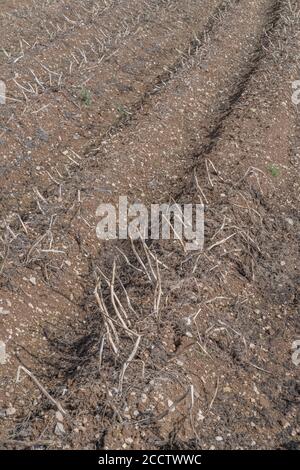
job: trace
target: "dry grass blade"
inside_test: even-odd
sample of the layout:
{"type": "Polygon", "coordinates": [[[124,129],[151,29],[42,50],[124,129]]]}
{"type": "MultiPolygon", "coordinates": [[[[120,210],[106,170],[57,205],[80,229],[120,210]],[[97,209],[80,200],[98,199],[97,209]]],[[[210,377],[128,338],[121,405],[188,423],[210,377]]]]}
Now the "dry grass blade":
{"type": "Polygon", "coordinates": [[[20,375],[21,371],[25,372],[33,381],[38,387],[40,390],[46,397],[50,402],[52,402],[63,415],[67,415],[67,413],[59,402],[59,401],[55,400],[47,391],[35,376],[35,375],[23,366],[19,366],[17,372],[16,382],[20,382],[20,375]]]}
{"type": "Polygon", "coordinates": [[[128,367],[135,357],[137,353],[139,345],[141,340],[141,336],[139,335],[138,335],[132,351],[125,363],[124,363],[120,374],[119,383],[119,390],[118,388],[119,393],[122,393],[123,383],[125,374],[128,367]]]}
{"type": "Polygon", "coordinates": [[[104,302],[101,289],[101,280],[99,279],[96,285],[94,292],[95,297],[100,310],[102,314],[104,323],[106,330],[109,343],[111,346],[115,354],[118,355],[118,349],[117,344],[119,343],[119,339],[115,328],[113,322],[110,317],[104,302]],[[113,338],[114,335],[114,340],[113,338]]]}

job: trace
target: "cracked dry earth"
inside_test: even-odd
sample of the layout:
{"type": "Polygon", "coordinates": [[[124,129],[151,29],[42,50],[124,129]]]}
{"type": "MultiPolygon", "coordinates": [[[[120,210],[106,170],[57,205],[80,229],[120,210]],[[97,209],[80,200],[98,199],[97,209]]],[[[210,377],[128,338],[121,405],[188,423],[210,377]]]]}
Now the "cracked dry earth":
{"type": "Polygon", "coordinates": [[[299,212],[300,106],[292,102],[293,82],[300,79],[300,5],[298,0],[103,0],[1,1],[0,79],[6,83],[7,102],[0,106],[0,342],[0,446],[8,449],[298,449],[300,440],[299,409],[299,363],[292,359],[294,341],[300,339],[299,310],[299,212]],[[130,202],[157,203],[205,203],[205,242],[203,251],[187,252],[178,240],[101,241],[96,238],[96,210],[100,203],[115,203],[125,194],[130,202]]]}

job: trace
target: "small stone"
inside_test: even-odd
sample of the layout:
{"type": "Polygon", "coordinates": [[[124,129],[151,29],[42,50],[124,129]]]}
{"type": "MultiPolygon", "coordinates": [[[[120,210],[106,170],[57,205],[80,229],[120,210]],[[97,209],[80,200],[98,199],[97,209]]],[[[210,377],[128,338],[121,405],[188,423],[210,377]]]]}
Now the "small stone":
{"type": "Polygon", "coordinates": [[[216,436],[215,440],[216,438],[216,441],[220,442],[223,441],[223,437],[221,436],[216,436]]]}
{"type": "Polygon", "coordinates": [[[30,281],[32,285],[36,285],[36,278],[32,276],[29,278],[29,282],[30,281]]]}
{"type": "Polygon", "coordinates": [[[146,403],[148,398],[146,394],[142,393],[141,398],[142,403],[146,403]]]}
{"type": "Polygon", "coordinates": [[[171,412],[174,412],[175,410],[174,402],[170,399],[168,399],[167,404],[168,402],[168,406],[171,412]]]}
{"type": "Polygon", "coordinates": [[[59,411],[57,411],[55,415],[58,422],[63,422],[64,418],[61,412],[59,411]]]}
{"type": "Polygon", "coordinates": [[[59,436],[63,436],[65,434],[65,430],[63,424],[61,422],[57,422],[54,433],[59,436]]]}
{"type": "Polygon", "coordinates": [[[12,416],[16,413],[16,409],[10,404],[8,408],[6,410],[6,415],[8,416],[12,416]]]}
{"type": "Polygon", "coordinates": [[[0,306],[0,315],[8,315],[9,313],[9,311],[4,309],[4,308],[0,306]]]}
{"type": "Polygon", "coordinates": [[[3,365],[6,363],[7,356],[6,351],[6,346],[4,342],[2,341],[0,341],[0,364],[3,365]]]}
{"type": "Polygon", "coordinates": [[[286,222],[290,225],[293,226],[294,224],[294,223],[293,219],[290,218],[286,218],[286,222]]]}
{"type": "Polygon", "coordinates": [[[44,129],[40,128],[38,128],[36,132],[36,135],[38,139],[44,142],[47,142],[49,139],[49,135],[44,129]]]}

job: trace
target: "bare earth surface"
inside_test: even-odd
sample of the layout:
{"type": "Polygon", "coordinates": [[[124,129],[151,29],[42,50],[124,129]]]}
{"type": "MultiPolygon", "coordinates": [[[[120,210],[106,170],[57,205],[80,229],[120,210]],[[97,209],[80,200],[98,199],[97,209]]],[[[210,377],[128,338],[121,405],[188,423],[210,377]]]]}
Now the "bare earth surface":
{"type": "Polygon", "coordinates": [[[299,401],[299,367],[292,360],[292,344],[300,338],[299,309],[299,227],[300,107],[292,103],[292,83],[300,78],[300,5],[298,0],[105,0],[1,1],[0,6],[0,79],[6,83],[7,101],[0,108],[0,343],[6,349],[0,355],[0,446],[4,449],[296,449],[300,447],[299,401]],[[205,203],[205,243],[203,251],[187,252],[179,241],[99,241],[96,236],[96,210],[100,203],[115,203],[125,194],[130,202],[157,203],[205,203]]]}

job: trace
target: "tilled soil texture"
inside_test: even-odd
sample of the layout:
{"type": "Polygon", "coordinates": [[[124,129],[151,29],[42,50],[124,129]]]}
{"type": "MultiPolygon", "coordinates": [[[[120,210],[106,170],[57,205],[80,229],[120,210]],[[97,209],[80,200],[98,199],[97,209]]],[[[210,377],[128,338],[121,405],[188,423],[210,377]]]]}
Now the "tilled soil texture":
{"type": "Polygon", "coordinates": [[[1,365],[0,424],[1,448],[68,449],[299,449],[299,366],[293,346],[300,339],[299,314],[299,108],[292,99],[293,82],[300,79],[299,60],[300,17],[298,0],[197,0],[103,1],[36,1],[1,2],[1,30],[0,79],[6,83],[7,101],[0,108],[1,189],[0,316],[1,365]],[[99,241],[96,236],[96,210],[100,203],[117,204],[119,196],[127,196],[129,202],[156,203],[203,203],[205,207],[205,249],[188,253],[180,240],[99,241]]]}

